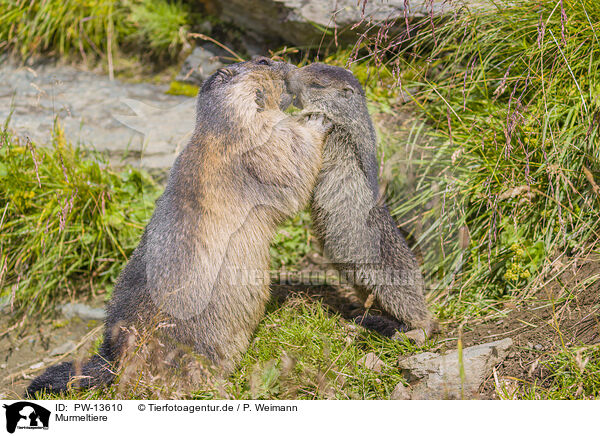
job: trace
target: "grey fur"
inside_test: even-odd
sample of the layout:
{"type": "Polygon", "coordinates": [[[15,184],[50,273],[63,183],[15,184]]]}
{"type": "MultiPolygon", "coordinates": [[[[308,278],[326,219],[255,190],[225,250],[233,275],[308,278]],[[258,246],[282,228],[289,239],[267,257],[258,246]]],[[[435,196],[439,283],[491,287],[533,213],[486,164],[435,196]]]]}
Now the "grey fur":
{"type": "Polygon", "coordinates": [[[351,283],[364,299],[372,293],[381,307],[396,319],[414,329],[423,329],[428,336],[435,330],[436,324],[426,306],[424,298],[424,281],[415,257],[400,232],[387,207],[379,196],[378,165],[376,155],[377,137],[367,109],[364,89],[350,71],[338,67],[315,63],[296,70],[290,75],[289,86],[292,93],[296,94],[296,104],[306,110],[324,112],[334,125],[323,149],[323,163],[312,198],[312,214],[314,230],[324,249],[325,254],[351,283]]]}

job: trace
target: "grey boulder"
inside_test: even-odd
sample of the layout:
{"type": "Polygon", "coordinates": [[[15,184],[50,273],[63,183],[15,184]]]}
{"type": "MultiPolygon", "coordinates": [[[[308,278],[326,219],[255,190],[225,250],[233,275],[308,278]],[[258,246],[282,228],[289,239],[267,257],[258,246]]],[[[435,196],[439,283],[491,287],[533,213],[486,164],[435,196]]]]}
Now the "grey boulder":
{"type": "Polygon", "coordinates": [[[443,354],[428,352],[421,353],[399,361],[399,366],[410,384],[410,388],[398,385],[391,398],[404,399],[463,399],[476,398],[481,384],[492,374],[493,368],[505,359],[513,342],[509,337],[502,340],[474,346],[463,349],[462,356],[462,375],[458,350],[449,351],[443,354]]]}
{"type": "Polygon", "coordinates": [[[323,39],[331,40],[334,28],[338,29],[338,39],[355,38],[357,34],[372,24],[378,25],[395,20],[399,26],[404,24],[406,18],[445,14],[465,5],[478,6],[488,1],[458,0],[370,0],[366,1],[348,0],[208,0],[211,9],[222,19],[233,23],[260,39],[290,42],[296,45],[319,45],[323,39]]]}
{"type": "Polygon", "coordinates": [[[176,78],[177,81],[194,84],[200,86],[202,82],[219,69],[225,65],[221,60],[220,55],[210,48],[211,47],[204,45],[206,46],[195,47],[191,54],[185,60],[179,73],[176,78]]]}
{"type": "Polygon", "coordinates": [[[81,319],[85,321],[92,320],[103,320],[105,317],[105,310],[102,308],[93,308],[84,304],[78,303],[67,303],[60,307],[64,316],[67,318],[79,317],[81,319]]]}
{"type": "Polygon", "coordinates": [[[65,65],[45,63],[29,67],[10,62],[0,63],[0,125],[9,120],[8,127],[24,140],[28,137],[35,143],[42,146],[49,145],[55,121],[60,125],[67,140],[74,145],[89,149],[94,149],[107,155],[114,165],[130,164],[150,168],[169,168],[180,150],[184,148],[193,132],[195,123],[195,98],[165,94],[166,88],[145,83],[130,84],[65,65]]]}

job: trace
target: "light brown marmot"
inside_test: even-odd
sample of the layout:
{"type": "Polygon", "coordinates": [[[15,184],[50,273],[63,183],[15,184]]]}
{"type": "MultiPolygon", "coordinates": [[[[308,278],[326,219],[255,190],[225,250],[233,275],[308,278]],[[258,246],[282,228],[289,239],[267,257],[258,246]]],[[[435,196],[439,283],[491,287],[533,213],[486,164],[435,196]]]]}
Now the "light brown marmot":
{"type": "MultiPolygon", "coordinates": [[[[269,296],[268,268],[269,264],[269,245],[279,224],[302,208],[308,201],[321,165],[321,150],[328,126],[323,117],[312,115],[292,117],[281,111],[292,101],[286,91],[285,78],[296,67],[264,57],[220,69],[204,83],[198,95],[196,128],[191,141],[174,162],[164,194],[157,200],[155,210],[138,246],[120,276],[107,309],[104,340],[97,355],[82,366],[80,386],[87,387],[109,384],[114,378],[115,363],[122,357],[130,331],[154,331],[167,350],[183,346],[206,358],[224,374],[231,371],[247,348],[252,334],[263,315],[269,296]]],[[[30,395],[43,389],[54,392],[66,391],[70,379],[77,374],[73,362],[53,366],[32,382],[26,392],[30,395]]]]}

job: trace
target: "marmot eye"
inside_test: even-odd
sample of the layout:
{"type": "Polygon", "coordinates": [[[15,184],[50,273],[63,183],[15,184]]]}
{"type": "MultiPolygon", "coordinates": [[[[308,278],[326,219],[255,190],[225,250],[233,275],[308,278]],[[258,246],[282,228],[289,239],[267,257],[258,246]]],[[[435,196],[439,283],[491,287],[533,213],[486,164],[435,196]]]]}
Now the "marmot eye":
{"type": "Polygon", "coordinates": [[[261,59],[257,61],[257,64],[260,65],[267,65],[267,66],[271,64],[270,60],[266,59],[261,59]]]}
{"type": "Polygon", "coordinates": [[[325,85],[318,82],[311,82],[310,85],[311,88],[322,89],[326,88],[326,86],[325,85]]]}
{"type": "Polygon", "coordinates": [[[344,90],[343,88],[342,92],[345,98],[350,98],[353,93],[354,95],[354,89],[351,87],[344,87],[344,90]]]}

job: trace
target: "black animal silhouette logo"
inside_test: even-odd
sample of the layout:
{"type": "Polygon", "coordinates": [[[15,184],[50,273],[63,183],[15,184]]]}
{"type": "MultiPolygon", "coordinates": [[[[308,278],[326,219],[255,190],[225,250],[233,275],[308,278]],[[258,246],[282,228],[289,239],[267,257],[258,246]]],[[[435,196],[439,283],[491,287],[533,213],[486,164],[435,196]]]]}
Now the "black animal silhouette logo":
{"type": "Polygon", "coordinates": [[[33,403],[25,401],[21,401],[8,405],[2,405],[6,410],[6,428],[9,433],[14,433],[18,425],[19,428],[32,429],[48,429],[51,412],[43,407],[33,403]]]}

